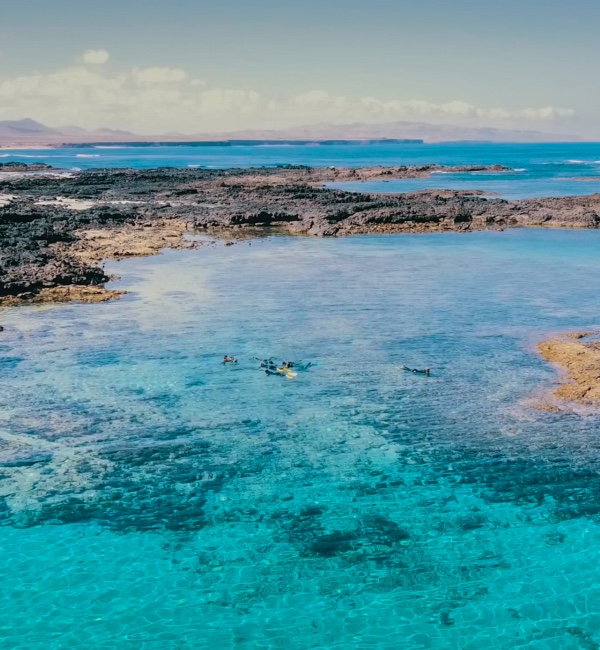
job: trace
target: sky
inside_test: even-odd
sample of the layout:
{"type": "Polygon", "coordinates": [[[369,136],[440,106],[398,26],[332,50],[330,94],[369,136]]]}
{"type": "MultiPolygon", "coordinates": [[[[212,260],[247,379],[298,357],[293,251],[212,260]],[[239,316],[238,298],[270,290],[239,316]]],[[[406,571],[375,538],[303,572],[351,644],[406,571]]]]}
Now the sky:
{"type": "Polygon", "coordinates": [[[174,131],[190,133],[228,131],[246,128],[277,128],[312,123],[389,122],[401,120],[539,130],[600,140],[600,86],[597,82],[600,63],[600,2],[594,0],[64,0],[0,0],[0,119],[32,118],[53,126],[72,124],[88,128],[120,128],[148,134],[174,131]]]}

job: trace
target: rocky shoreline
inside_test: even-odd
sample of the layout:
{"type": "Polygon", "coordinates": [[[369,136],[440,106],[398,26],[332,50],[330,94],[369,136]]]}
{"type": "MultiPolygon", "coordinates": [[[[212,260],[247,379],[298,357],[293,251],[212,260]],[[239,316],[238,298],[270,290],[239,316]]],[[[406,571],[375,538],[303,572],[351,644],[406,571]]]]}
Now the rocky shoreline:
{"type": "MultiPolygon", "coordinates": [[[[564,335],[564,337],[538,343],[538,351],[545,360],[558,366],[562,371],[562,382],[553,394],[557,399],[587,405],[600,405],[600,342],[597,338],[598,332],[575,332],[564,335]]],[[[559,410],[557,407],[551,410],[559,410]]]]}
{"type": "Polygon", "coordinates": [[[340,236],[371,233],[467,231],[516,227],[597,228],[600,223],[600,195],[511,201],[485,197],[476,191],[431,190],[399,194],[369,194],[326,189],[325,182],[384,180],[425,177],[434,172],[502,172],[508,170],[498,165],[488,166],[441,167],[436,165],[357,168],[311,168],[300,166],[245,169],[100,169],[69,173],[42,165],[0,164],[0,304],[65,300],[107,300],[120,294],[102,289],[109,279],[100,265],[102,260],[154,254],[165,248],[189,248],[198,244],[183,237],[184,232],[216,233],[224,237],[255,236],[274,231],[317,236],[340,236]]]}

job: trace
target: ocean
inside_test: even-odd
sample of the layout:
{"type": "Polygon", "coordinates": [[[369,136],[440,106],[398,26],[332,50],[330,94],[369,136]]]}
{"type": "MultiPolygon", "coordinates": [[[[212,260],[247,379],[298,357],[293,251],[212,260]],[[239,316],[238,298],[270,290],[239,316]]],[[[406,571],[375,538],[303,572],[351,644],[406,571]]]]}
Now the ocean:
{"type": "Polygon", "coordinates": [[[438,144],[301,145],[222,146],[105,146],[31,150],[0,150],[0,162],[42,162],[66,169],[89,169],[101,167],[129,167],[143,169],[164,166],[183,168],[214,168],[286,165],[333,166],[410,165],[435,164],[455,166],[502,164],[513,171],[500,173],[434,174],[429,178],[332,184],[331,186],[352,191],[387,192],[404,192],[425,189],[475,189],[503,198],[511,199],[592,194],[600,191],[600,143],[512,144],[472,143],[444,143],[438,144]]]}
{"type": "MultiPolygon", "coordinates": [[[[595,411],[546,412],[533,407],[557,381],[557,373],[534,352],[536,343],[558,333],[599,327],[600,231],[524,230],[497,232],[364,236],[341,239],[274,237],[107,263],[107,270],[121,277],[108,286],[131,291],[123,300],[93,305],[26,306],[1,312],[0,357],[0,524],[0,648],[222,649],[482,649],[588,650],[600,647],[600,584],[596,563],[600,534],[600,419],[595,411]],[[290,379],[264,374],[256,360],[269,357],[316,363],[290,379]],[[432,369],[429,377],[402,371],[402,365],[432,369]],[[221,364],[225,353],[237,356],[238,364],[221,364]]],[[[565,154],[593,160],[593,145],[523,147],[520,166],[565,154]]],[[[318,146],[293,155],[366,164],[385,163],[378,152],[322,152],[318,146]]],[[[479,145],[481,160],[458,160],[458,149],[440,145],[448,164],[509,162],[519,148],[502,144],[505,159],[486,159],[494,147],[479,145]]],[[[142,166],[142,152],[119,151],[121,164],[142,166]]],[[[264,164],[266,155],[261,148],[252,164],[264,164]]],[[[154,164],[166,164],[165,152],[159,151],[154,164]]],[[[233,163],[225,153],[220,166],[233,163]]]]}

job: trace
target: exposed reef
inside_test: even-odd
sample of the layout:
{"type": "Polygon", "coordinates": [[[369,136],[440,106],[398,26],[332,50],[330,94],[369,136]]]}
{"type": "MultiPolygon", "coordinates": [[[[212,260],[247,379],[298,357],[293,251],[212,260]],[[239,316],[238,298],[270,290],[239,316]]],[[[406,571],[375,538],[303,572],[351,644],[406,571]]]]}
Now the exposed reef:
{"type": "Polygon", "coordinates": [[[48,288],[43,288],[37,292],[33,292],[23,293],[18,296],[6,296],[0,299],[0,305],[5,306],[15,306],[25,303],[53,303],[72,302],[91,303],[106,302],[110,300],[117,299],[126,294],[126,291],[110,290],[102,286],[65,285],[48,288]]]}
{"type": "MultiPolygon", "coordinates": [[[[109,280],[100,265],[102,259],[154,254],[162,248],[187,248],[198,244],[183,237],[184,232],[214,232],[226,237],[256,235],[272,231],[321,236],[339,236],[368,233],[463,231],[541,226],[546,227],[597,228],[600,223],[600,195],[510,201],[482,196],[476,191],[430,190],[400,194],[377,194],[350,192],[324,188],[324,183],[424,177],[434,172],[506,172],[503,166],[442,167],[435,165],[357,168],[312,168],[301,166],[220,170],[159,168],[150,170],[102,169],[68,173],[36,164],[32,166],[8,164],[0,167],[5,173],[0,174],[0,302],[13,304],[21,300],[31,301],[33,296],[52,295],[46,290],[68,286],[102,286],[109,280]]],[[[76,297],[76,290],[65,293],[76,297]]]]}
{"type": "Polygon", "coordinates": [[[600,404],[600,340],[580,341],[594,334],[594,332],[576,332],[569,334],[565,337],[539,343],[538,349],[542,357],[548,361],[560,367],[563,372],[563,380],[561,384],[554,392],[554,396],[560,399],[583,404],[600,404]]]}
{"type": "Polygon", "coordinates": [[[0,163],[0,173],[5,172],[9,172],[16,173],[14,172],[28,173],[38,171],[50,171],[53,169],[51,165],[44,163],[34,163],[30,164],[17,162],[10,162],[6,163],[0,163]]]}

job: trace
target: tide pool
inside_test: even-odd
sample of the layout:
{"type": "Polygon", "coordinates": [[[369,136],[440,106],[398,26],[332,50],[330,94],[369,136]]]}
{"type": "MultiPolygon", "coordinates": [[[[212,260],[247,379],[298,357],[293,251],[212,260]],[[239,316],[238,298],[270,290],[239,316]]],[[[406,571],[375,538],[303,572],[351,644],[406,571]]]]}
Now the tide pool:
{"type": "Polygon", "coordinates": [[[132,291],[125,299],[104,304],[27,307],[3,311],[0,339],[1,596],[0,648],[83,648],[403,649],[591,649],[600,643],[600,583],[596,559],[600,535],[600,420],[594,412],[547,413],[530,406],[558,380],[555,371],[535,354],[535,343],[554,333],[598,327],[599,231],[512,230],[500,233],[371,236],[340,239],[281,237],[110,263],[107,270],[122,277],[110,286],[132,291]],[[292,380],[264,375],[254,357],[322,361],[292,380]],[[429,378],[401,371],[402,364],[433,369],[429,378]],[[235,354],[239,364],[223,366],[223,354],[235,354]]]}
{"type": "Polygon", "coordinates": [[[509,200],[517,200],[535,198],[590,195],[600,192],[600,176],[591,176],[595,169],[600,170],[600,166],[586,169],[583,174],[571,165],[565,165],[560,169],[549,170],[541,169],[523,170],[519,172],[504,172],[492,174],[484,173],[435,173],[426,178],[404,179],[389,181],[372,181],[327,183],[328,187],[347,191],[377,193],[403,193],[424,190],[446,189],[461,190],[477,190],[485,193],[488,198],[501,198],[509,200]]]}

